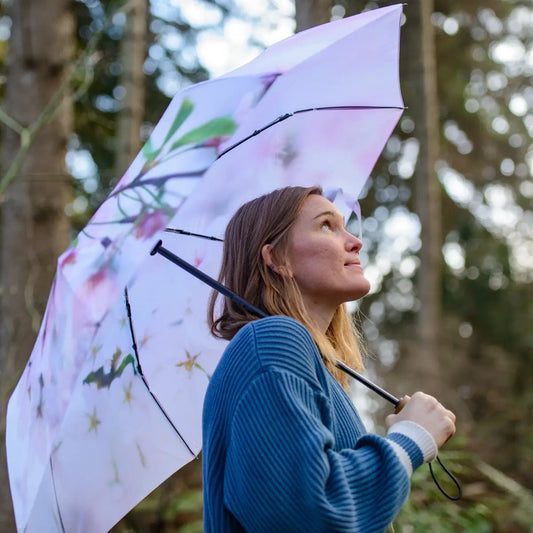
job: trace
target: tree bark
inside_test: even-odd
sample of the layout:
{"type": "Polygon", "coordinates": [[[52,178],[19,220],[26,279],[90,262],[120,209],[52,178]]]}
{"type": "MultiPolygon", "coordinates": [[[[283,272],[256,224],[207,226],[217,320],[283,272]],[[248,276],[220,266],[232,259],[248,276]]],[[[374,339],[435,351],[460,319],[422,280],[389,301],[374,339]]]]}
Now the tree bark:
{"type": "Polygon", "coordinates": [[[295,0],[295,15],[296,27],[295,31],[298,32],[330,21],[331,17],[331,9],[334,3],[333,0],[295,0]]]}
{"type": "MultiPolygon", "coordinates": [[[[58,256],[68,246],[70,226],[64,208],[70,198],[71,190],[66,174],[65,156],[68,138],[72,131],[73,115],[71,101],[67,99],[58,111],[56,118],[41,130],[25,160],[20,173],[7,191],[1,206],[1,244],[0,361],[0,492],[0,531],[15,531],[5,460],[5,417],[7,401],[30,354],[46,303],[58,256]]],[[[11,5],[12,33],[9,44],[8,71],[4,110],[24,128],[33,123],[62,82],[73,56],[74,22],[70,0],[19,0],[11,5]]],[[[4,126],[2,144],[2,171],[6,171],[20,145],[20,136],[4,126]]]]}
{"type": "Polygon", "coordinates": [[[117,148],[115,160],[115,173],[118,178],[123,174],[139,151],[142,143],[140,133],[145,111],[145,76],[143,68],[146,56],[148,16],[148,0],[136,0],[135,5],[132,10],[128,12],[125,32],[121,45],[121,62],[123,69],[120,84],[125,90],[125,96],[123,100],[123,105],[118,117],[117,130],[117,148]]]}
{"type": "Polygon", "coordinates": [[[402,32],[403,39],[402,60],[405,69],[404,92],[409,112],[415,123],[414,135],[419,143],[419,152],[414,175],[415,197],[415,210],[421,223],[421,237],[420,266],[418,270],[418,290],[420,309],[418,313],[416,343],[411,343],[402,365],[406,370],[404,374],[413,378],[413,383],[423,383],[428,392],[440,393],[440,349],[442,325],[441,306],[442,235],[440,187],[435,167],[439,152],[439,111],[437,91],[436,59],[434,31],[431,16],[433,9],[433,0],[410,3],[405,9],[407,19],[402,32]]]}

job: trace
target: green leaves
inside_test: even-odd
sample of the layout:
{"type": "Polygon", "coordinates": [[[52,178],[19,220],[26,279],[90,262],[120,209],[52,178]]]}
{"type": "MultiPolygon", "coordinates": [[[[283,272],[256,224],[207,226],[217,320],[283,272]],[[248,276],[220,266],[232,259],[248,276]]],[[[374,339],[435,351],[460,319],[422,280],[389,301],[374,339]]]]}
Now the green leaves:
{"type": "MultiPolygon", "coordinates": [[[[169,153],[188,145],[209,144],[213,146],[217,146],[219,138],[230,136],[237,130],[237,123],[229,116],[221,116],[213,119],[197,127],[190,130],[174,141],[170,148],[169,153]],[[209,143],[210,140],[215,142],[209,143]]],[[[166,135],[162,144],[159,148],[154,148],[150,137],[141,150],[146,161],[148,166],[151,166],[171,140],[194,111],[194,103],[189,99],[185,97],[166,135]]]]}
{"type": "Polygon", "coordinates": [[[173,150],[185,145],[202,143],[209,140],[231,135],[235,132],[237,125],[235,121],[229,116],[222,116],[209,121],[201,126],[191,130],[180,138],[172,145],[171,150],[173,150]]]}
{"type": "Polygon", "coordinates": [[[194,109],[194,105],[190,99],[185,98],[182,103],[174,120],[165,138],[163,145],[167,143],[178,130],[185,121],[192,113],[194,109]]]}
{"type": "Polygon", "coordinates": [[[104,366],[100,366],[96,371],[91,371],[82,382],[85,384],[90,384],[92,383],[96,385],[98,390],[105,388],[109,389],[113,381],[121,376],[127,366],[131,365],[133,369],[133,373],[136,374],[137,372],[135,365],[135,360],[132,354],[127,354],[122,360],[117,370],[117,364],[122,354],[121,350],[118,346],[114,354],[113,354],[109,371],[105,371],[104,366]]]}
{"type": "Polygon", "coordinates": [[[161,149],[162,148],[158,149],[154,150],[154,149],[151,142],[151,137],[150,137],[142,148],[142,154],[145,159],[150,163],[156,158],[159,153],[161,149]]]}

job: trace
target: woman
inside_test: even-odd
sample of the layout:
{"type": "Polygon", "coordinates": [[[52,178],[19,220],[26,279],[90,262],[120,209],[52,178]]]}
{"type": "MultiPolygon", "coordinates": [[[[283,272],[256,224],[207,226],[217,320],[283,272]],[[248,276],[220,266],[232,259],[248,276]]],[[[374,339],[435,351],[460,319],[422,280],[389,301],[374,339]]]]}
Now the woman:
{"type": "Polygon", "coordinates": [[[399,414],[387,416],[387,437],[367,434],[358,414],[346,393],[347,379],[333,364],[336,358],[357,369],[363,368],[356,336],[343,303],[363,297],[371,289],[358,259],[362,242],[346,231],[344,220],[333,204],[323,197],[319,188],[290,187],[272,192],[241,206],[227,227],[220,281],[270,316],[261,320],[225,298],[220,315],[215,318],[216,294],[211,298],[210,319],[214,335],[231,340],[213,376],[205,398],[203,428],[204,532],[379,532],[385,530],[399,511],[408,494],[412,472],[423,463],[434,459],[438,450],[455,432],[455,416],[430,396],[416,392],[399,414]]]}

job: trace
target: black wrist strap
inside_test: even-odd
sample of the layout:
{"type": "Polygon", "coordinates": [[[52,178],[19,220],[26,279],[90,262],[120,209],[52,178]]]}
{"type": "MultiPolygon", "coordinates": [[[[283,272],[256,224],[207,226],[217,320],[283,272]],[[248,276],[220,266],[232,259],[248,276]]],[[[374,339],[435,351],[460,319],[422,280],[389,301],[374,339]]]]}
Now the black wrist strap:
{"type": "Polygon", "coordinates": [[[436,478],[433,470],[432,463],[428,463],[431,475],[436,485],[441,492],[445,496],[449,499],[455,501],[459,500],[462,496],[462,490],[460,484],[453,474],[446,468],[438,456],[437,455],[436,459],[439,464],[444,471],[449,477],[456,486],[457,488],[457,493],[455,496],[448,493],[440,484],[436,478]]]}

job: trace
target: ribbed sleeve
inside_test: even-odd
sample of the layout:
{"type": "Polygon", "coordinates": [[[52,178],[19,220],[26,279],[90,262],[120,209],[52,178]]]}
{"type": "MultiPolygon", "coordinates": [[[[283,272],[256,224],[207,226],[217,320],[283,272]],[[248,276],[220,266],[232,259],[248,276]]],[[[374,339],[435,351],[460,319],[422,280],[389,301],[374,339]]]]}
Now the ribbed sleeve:
{"type": "Polygon", "coordinates": [[[399,510],[409,492],[409,479],[405,469],[388,440],[375,435],[367,435],[350,400],[321,362],[317,349],[305,328],[291,319],[274,317],[247,325],[232,342],[213,378],[207,394],[204,412],[204,531],[209,532],[244,531],[255,532],[380,532],[385,530],[399,510]]]}

